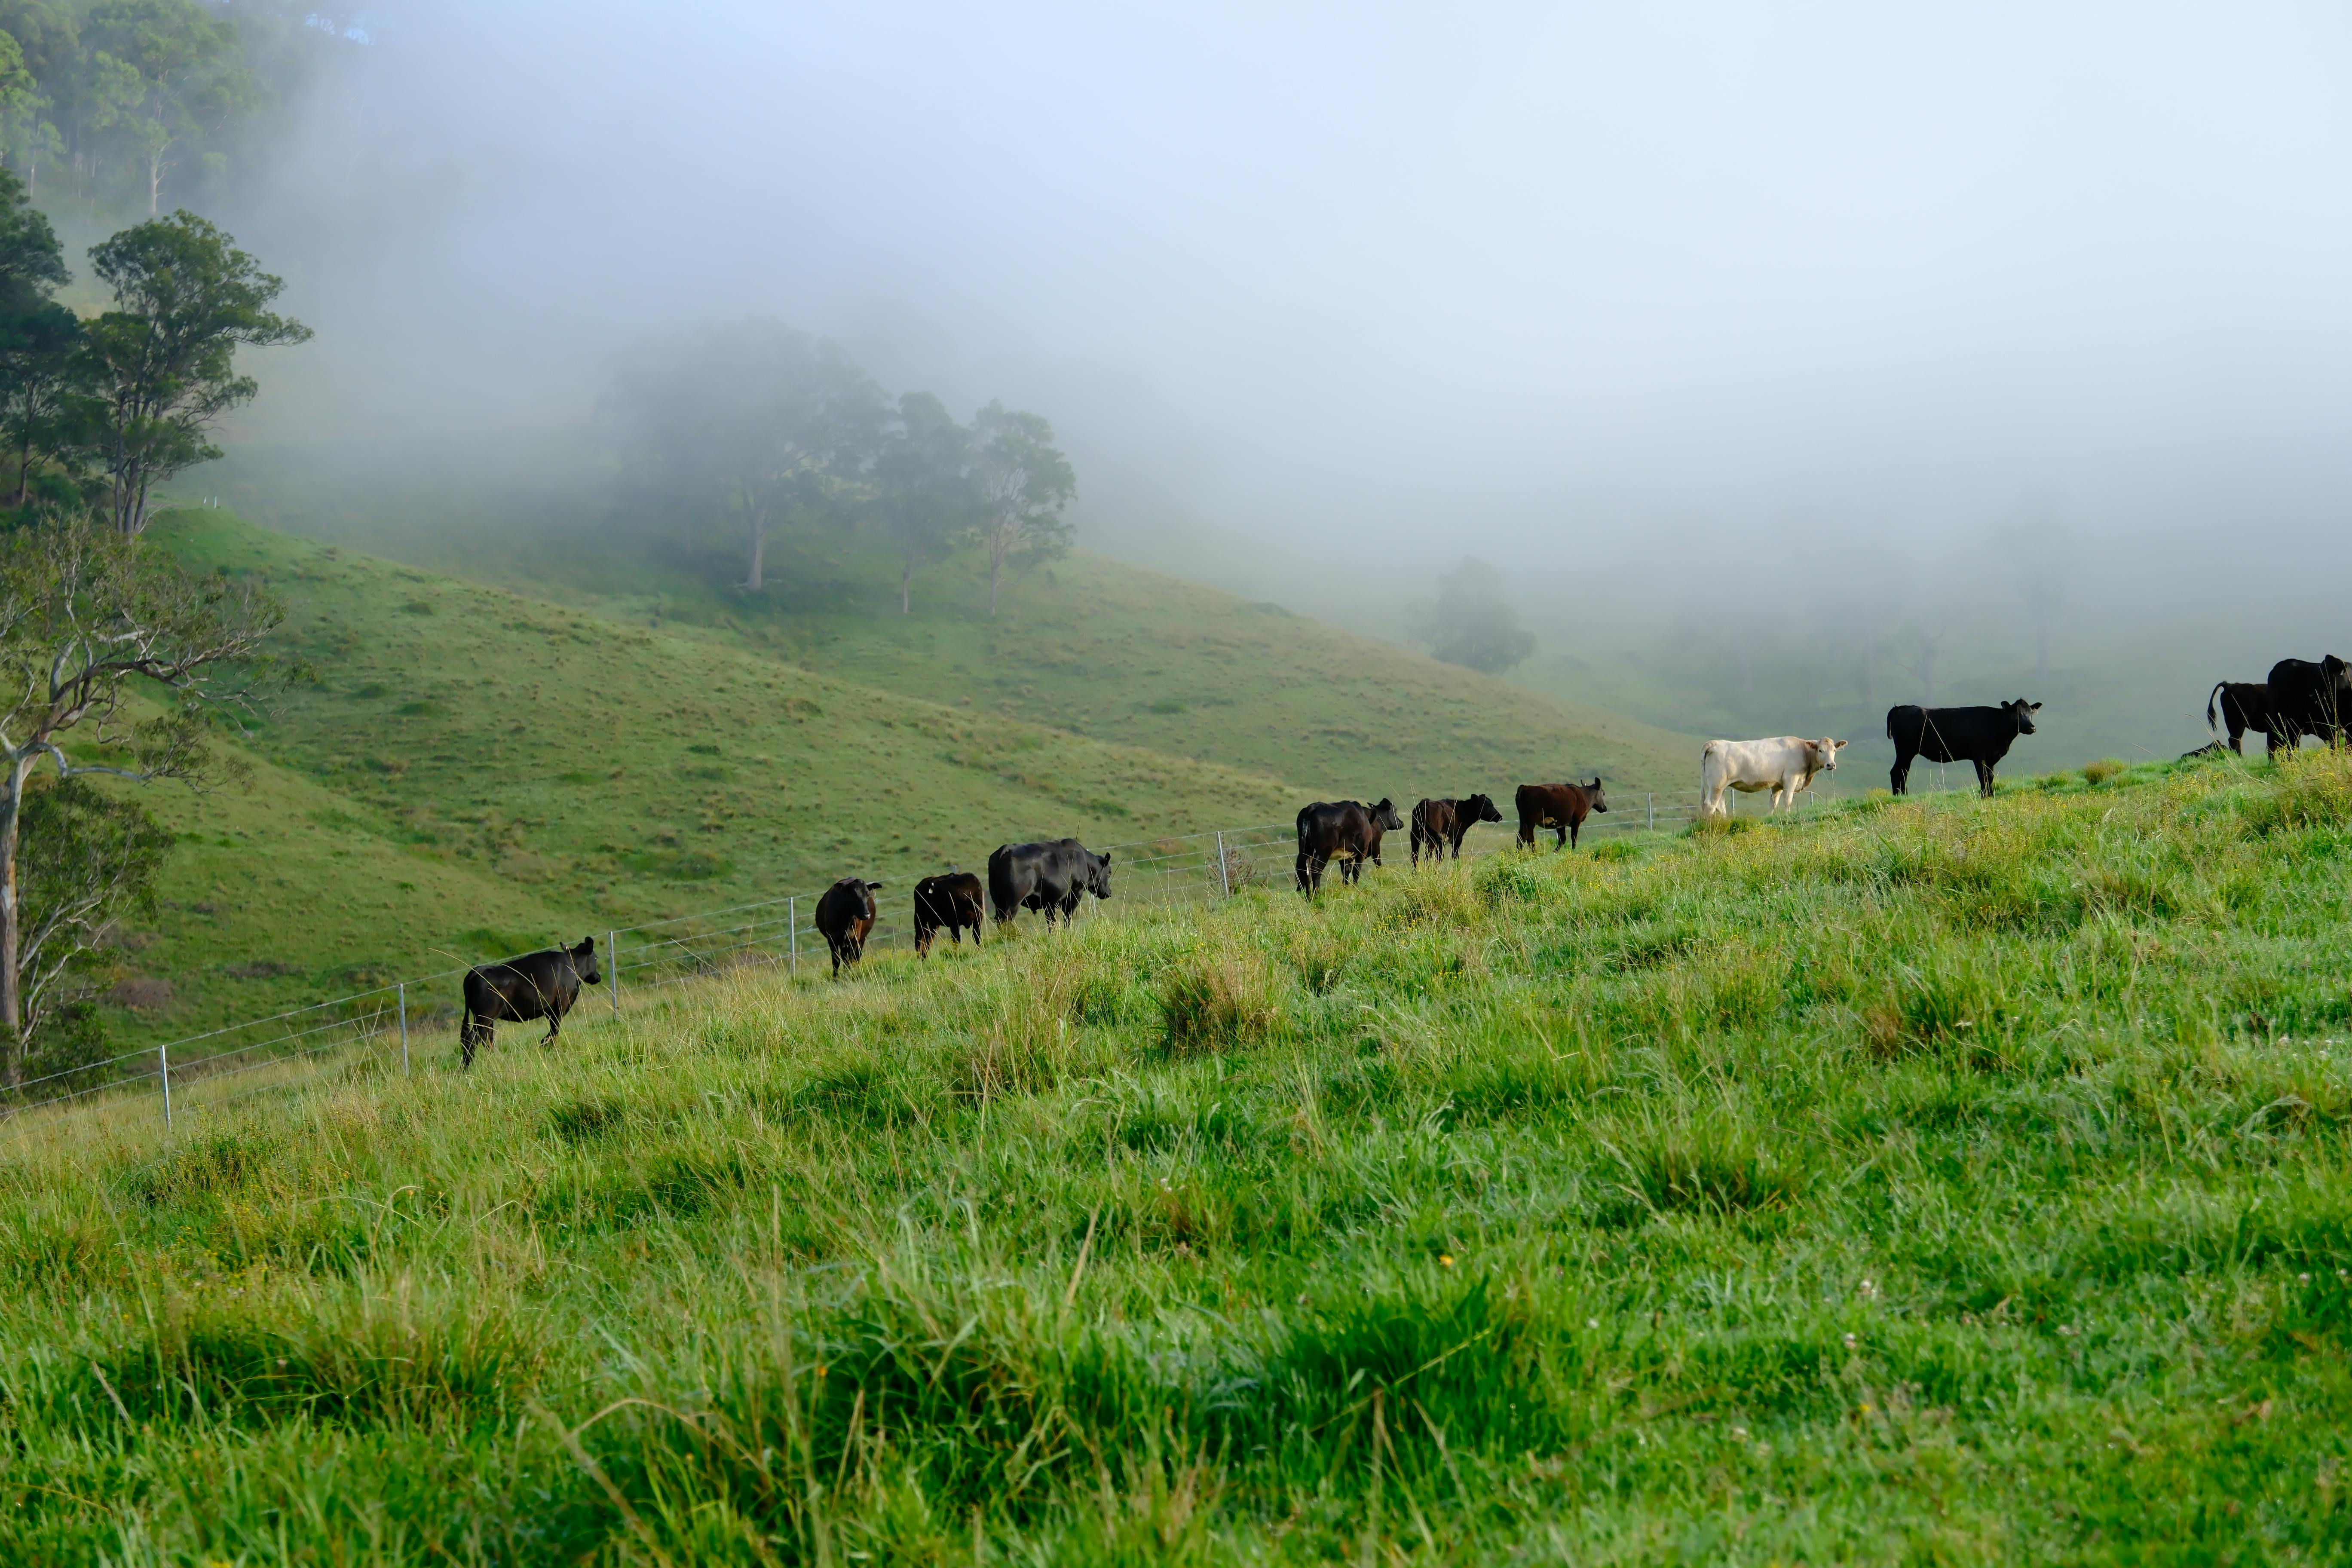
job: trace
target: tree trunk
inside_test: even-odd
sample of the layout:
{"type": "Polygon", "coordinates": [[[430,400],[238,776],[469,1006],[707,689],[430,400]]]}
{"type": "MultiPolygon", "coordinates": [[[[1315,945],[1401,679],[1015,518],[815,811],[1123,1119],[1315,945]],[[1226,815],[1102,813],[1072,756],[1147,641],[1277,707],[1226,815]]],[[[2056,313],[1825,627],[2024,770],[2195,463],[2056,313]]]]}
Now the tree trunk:
{"type": "Polygon", "coordinates": [[[22,916],[17,873],[18,832],[24,787],[32,764],[29,758],[12,761],[4,784],[0,784],[0,1050],[5,1051],[5,1078],[9,1089],[20,1087],[24,1074],[25,1043],[21,1037],[22,1003],[19,967],[22,916]]]}
{"type": "Polygon", "coordinates": [[[989,614],[992,619],[997,616],[999,584],[1003,554],[1002,551],[991,551],[991,566],[989,614]]]}
{"type": "Polygon", "coordinates": [[[912,571],[915,560],[914,552],[910,546],[905,554],[902,563],[901,585],[901,616],[910,614],[910,586],[912,571]]]}
{"type": "Polygon", "coordinates": [[[751,592],[759,593],[763,591],[763,569],[765,525],[763,514],[754,510],[750,521],[751,542],[749,567],[745,587],[751,592]]]}

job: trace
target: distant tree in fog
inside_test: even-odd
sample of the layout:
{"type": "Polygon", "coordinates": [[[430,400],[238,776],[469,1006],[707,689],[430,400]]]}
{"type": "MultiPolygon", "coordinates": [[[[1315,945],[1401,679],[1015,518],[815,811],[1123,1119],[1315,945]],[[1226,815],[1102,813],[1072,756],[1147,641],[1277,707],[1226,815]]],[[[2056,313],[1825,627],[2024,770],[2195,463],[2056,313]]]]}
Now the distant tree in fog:
{"type": "Polygon", "coordinates": [[[886,434],[871,471],[875,492],[871,511],[900,558],[901,615],[909,613],[911,579],[918,566],[943,552],[954,539],[971,531],[981,513],[981,494],[975,474],[971,432],[956,424],[940,399],[929,392],[909,392],[898,399],[897,416],[886,434]]]}
{"type": "Polygon", "coordinates": [[[1422,632],[1436,659],[1497,675],[1525,661],[1533,652],[1537,641],[1504,595],[1504,580],[1494,567],[1467,556],[1454,571],[1440,578],[1438,599],[1422,616],[1422,632]]]}
{"type": "Polygon", "coordinates": [[[1008,562],[1020,570],[1066,552],[1072,530],[1061,513],[1076,493],[1075,473],[1067,458],[1055,446],[1052,426],[1040,415],[1006,410],[993,400],[976,414],[971,427],[973,479],[981,511],[971,533],[988,554],[990,568],[989,614],[996,616],[1001,575],[1008,562]]]}
{"type": "Polygon", "coordinates": [[[607,405],[618,417],[631,460],[691,517],[705,511],[734,519],[746,530],[746,590],[761,593],[765,585],[765,553],[771,530],[792,516],[810,517],[835,507],[859,479],[880,445],[887,406],[879,386],[837,345],[767,321],[709,329],[688,339],[649,345],[624,361],[607,405]]]}

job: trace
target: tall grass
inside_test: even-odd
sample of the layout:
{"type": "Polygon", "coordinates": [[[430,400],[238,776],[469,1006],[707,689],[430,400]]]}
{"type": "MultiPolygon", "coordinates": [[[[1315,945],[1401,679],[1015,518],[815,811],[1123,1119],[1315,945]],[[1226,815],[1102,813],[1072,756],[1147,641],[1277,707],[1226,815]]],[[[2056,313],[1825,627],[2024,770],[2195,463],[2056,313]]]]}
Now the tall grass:
{"type": "Polygon", "coordinates": [[[1968,799],[1862,804],[1805,820],[1616,849],[1374,875],[1309,907],[1279,891],[933,956],[878,955],[842,984],[738,976],[536,1047],[215,1110],[178,1138],[120,1115],[25,1119],[0,1141],[0,1561],[150,1563],[552,1563],[2340,1560],[2349,1552],[2352,1074],[2351,765],[2318,755],[2269,769],[2137,770],[1968,799]]]}

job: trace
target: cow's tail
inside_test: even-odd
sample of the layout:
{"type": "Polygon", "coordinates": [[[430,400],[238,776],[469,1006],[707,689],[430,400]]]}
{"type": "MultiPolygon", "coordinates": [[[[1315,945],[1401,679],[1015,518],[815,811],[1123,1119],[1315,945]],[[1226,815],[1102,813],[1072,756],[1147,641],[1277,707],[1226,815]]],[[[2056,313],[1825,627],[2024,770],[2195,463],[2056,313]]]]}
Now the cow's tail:
{"type": "Polygon", "coordinates": [[[2224,680],[2216,684],[2209,697],[2206,711],[2206,715],[2210,734],[2214,734],[2218,739],[2218,731],[2216,727],[2216,705],[2219,696],[2228,683],[2224,680]]]}

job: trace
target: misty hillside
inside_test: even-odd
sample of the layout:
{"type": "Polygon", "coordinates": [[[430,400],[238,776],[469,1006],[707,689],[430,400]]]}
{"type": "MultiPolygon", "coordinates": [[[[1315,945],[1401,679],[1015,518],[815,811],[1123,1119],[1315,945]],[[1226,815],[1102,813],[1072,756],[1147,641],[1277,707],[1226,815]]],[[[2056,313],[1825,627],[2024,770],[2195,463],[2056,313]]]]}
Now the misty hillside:
{"type": "Polygon", "coordinates": [[[608,520],[593,496],[567,489],[457,486],[432,476],[372,474],[359,483],[343,468],[280,458],[225,464],[218,487],[244,514],[265,525],[570,605],[620,623],[700,637],[913,698],[981,708],[1103,741],[1244,768],[1316,796],[1454,795],[1596,772],[1629,789],[1693,789],[1697,742],[1673,724],[1629,721],[1601,691],[1538,693],[1282,609],[1082,551],[1008,584],[1000,616],[987,617],[985,577],[968,556],[930,564],[917,580],[913,616],[897,615],[895,570],[887,555],[855,533],[800,532],[771,542],[767,591],[755,596],[734,588],[740,556],[731,534],[701,541],[698,552],[656,550],[608,520]]]}
{"type": "Polygon", "coordinates": [[[954,621],[856,636],[856,617],[751,623],[716,595],[648,594],[556,604],[254,528],[225,510],[178,512],[154,536],[194,567],[261,575],[289,605],[284,644],[306,668],[237,749],[255,768],[250,787],[145,789],[139,796],[181,836],[154,919],[126,938],[129,973],[110,1008],[117,1038],[175,1033],[638,921],[817,889],[851,871],[887,879],[896,897],[931,870],[978,867],[1000,841],[1068,834],[1108,844],[1283,820],[1307,797],[1436,788],[1505,790],[1551,745],[1582,767],[1658,777],[1670,749],[1622,721],[1585,731],[1537,698],[1181,584],[1143,594],[1139,574],[1083,560],[1028,588],[998,628],[954,621]],[[1098,696],[1137,666],[1165,672],[1158,710],[1098,696]],[[1039,641],[1022,628],[1069,598],[1090,604],[1062,641],[1039,641]],[[829,657],[802,661],[784,626],[829,657]],[[1089,702],[1062,728],[1046,721],[1070,700],[1089,702]]]}

